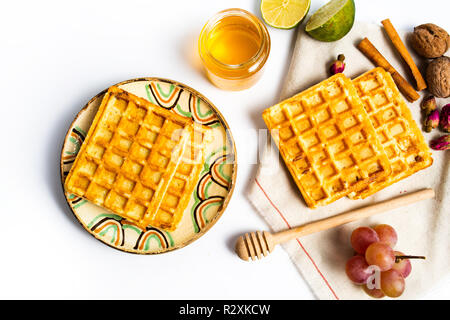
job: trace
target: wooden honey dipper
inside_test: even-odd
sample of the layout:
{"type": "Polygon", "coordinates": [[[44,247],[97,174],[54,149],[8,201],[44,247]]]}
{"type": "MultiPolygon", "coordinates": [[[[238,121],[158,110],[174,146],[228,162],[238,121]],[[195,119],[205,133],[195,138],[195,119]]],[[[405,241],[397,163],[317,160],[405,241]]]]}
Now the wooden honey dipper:
{"type": "Polygon", "coordinates": [[[280,232],[272,233],[265,231],[260,231],[249,233],[239,237],[236,243],[235,250],[238,256],[242,259],[248,261],[250,257],[253,260],[262,258],[272,252],[275,246],[290,240],[321,231],[329,229],[357,220],[362,219],[380,213],[411,204],[426,199],[432,198],[436,195],[432,189],[424,189],[419,191],[406,194],[401,196],[364,207],[356,209],[340,214],[280,232]]]}

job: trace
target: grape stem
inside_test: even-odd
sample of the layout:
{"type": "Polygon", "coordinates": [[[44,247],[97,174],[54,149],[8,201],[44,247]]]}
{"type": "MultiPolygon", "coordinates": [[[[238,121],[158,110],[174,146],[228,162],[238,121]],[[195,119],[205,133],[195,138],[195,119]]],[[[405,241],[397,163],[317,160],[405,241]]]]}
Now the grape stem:
{"type": "Polygon", "coordinates": [[[407,259],[424,259],[425,261],[426,257],[424,256],[413,256],[405,255],[401,255],[399,256],[395,256],[395,261],[397,264],[400,260],[407,259]]]}

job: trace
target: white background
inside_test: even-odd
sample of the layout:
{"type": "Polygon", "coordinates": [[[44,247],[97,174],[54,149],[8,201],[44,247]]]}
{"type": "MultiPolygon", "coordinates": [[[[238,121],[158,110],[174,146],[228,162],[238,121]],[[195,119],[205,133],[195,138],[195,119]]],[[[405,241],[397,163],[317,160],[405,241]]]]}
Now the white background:
{"type": "MultiPolygon", "coordinates": [[[[0,178],[1,217],[0,240],[0,298],[42,298],[207,299],[314,299],[313,295],[283,250],[279,248],[267,258],[257,263],[248,263],[238,260],[233,251],[234,240],[243,232],[268,229],[244,195],[255,173],[256,140],[255,129],[264,127],[261,117],[262,110],[276,102],[290,59],[295,31],[269,28],[272,48],[263,78],[251,89],[240,92],[223,92],[209,83],[200,71],[197,53],[197,37],[205,21],[219,10],[239,6],[259,15],[259,1],[202,1],[198,0],[180,1],[103,1],[81,0],[70,1],[9,1],[3,4],[0,13],[0,91],[2,95],[0,178]],[[202,93],[220,109],[231,127],[236,143],[239,164],[237,183],[232,200],[223,216],[213,228],[196,242],[180,250],[156,256],[131,255],[112,249],[93,238],[76,222],[65,202],[59,179],[59,154],[64,135],[74,116],[91,97],[113,84],[129,78],[155,76],[173,79],[189,85],[202,93]]],[[[396,27],[408,30],[421,23],[433,22],[449,30],[448,16],[449,0],[420,1],[360,0],[356,2],[358,20],[377,23],[388,16],[396,27]]],[[[425,298],[450,298],[450,279],[446,278],[431,291],[423,293],[425,298]]],[[[315,10],[326,1],[312,0],[311,12],[315,10]]]]}

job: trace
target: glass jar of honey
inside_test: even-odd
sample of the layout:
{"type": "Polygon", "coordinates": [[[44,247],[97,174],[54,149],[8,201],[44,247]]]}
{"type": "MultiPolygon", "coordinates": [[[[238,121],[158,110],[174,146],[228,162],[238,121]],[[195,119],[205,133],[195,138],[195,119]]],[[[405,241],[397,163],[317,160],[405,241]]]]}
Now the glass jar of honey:
{"type": "Polygon", "coordinates": [[[242,90],[250,87],[257,82],[262,73],[264,65],[270,53],[270,37],[266,27],[256,16],[242,9],[233,8],[225,10],[219,12],[208,21],[202,30],[199,39],[199,53],[204,65],[206,74],[212,83],[221,89],[230,90],[242,90]]]}

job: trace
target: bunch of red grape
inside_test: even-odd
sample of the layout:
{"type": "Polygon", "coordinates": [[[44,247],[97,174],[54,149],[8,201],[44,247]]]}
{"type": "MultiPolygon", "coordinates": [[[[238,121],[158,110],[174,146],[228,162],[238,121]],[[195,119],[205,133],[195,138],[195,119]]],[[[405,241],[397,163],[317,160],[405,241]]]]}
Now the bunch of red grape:
{"type": "Polygon", "coordinates": [[[346,266],[346,274],[351,281],[357,284],[362,285],[365,292],[370,296],[376,298],[381,298],[385,296],[392,297],[398,297],[404,292],[405,286],[405,279],[410,274],[412,267],[409,258],[425,258],[421,257],[406,256],[402,253],[393,249],[397,242],[397,234],[393,227],[386,224],[380,224],[373,228],[367,227],[360,227],[354,230],[351,236],[351,245],[357,254],[348,260],[346,266]]]}

